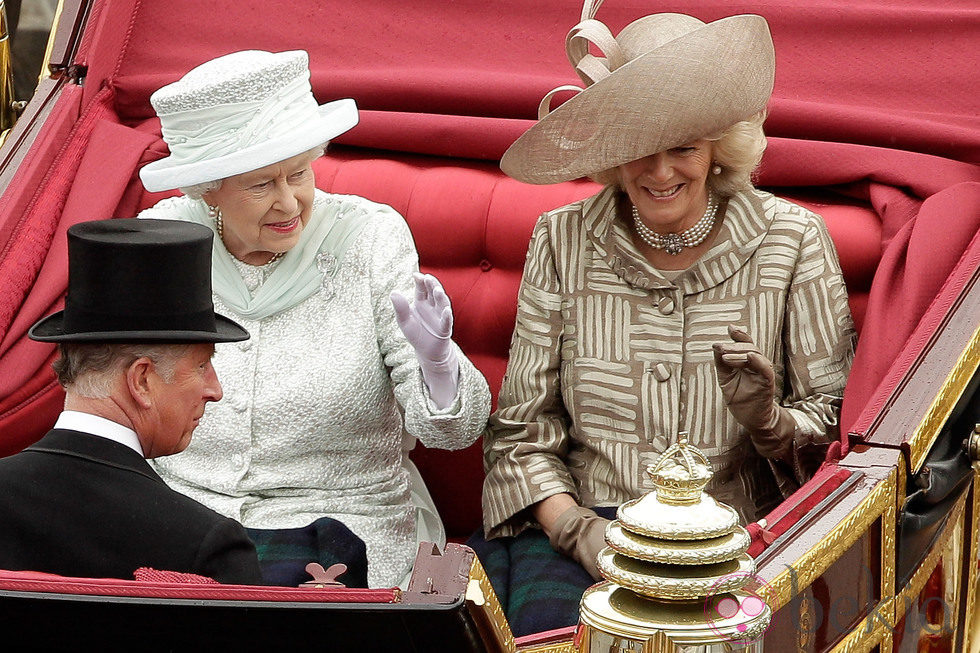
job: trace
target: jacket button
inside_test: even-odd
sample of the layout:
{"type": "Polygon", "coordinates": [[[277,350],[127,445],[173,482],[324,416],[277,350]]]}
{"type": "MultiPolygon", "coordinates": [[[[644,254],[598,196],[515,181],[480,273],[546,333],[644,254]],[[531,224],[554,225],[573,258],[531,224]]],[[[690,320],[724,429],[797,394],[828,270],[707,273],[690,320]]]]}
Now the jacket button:
{"type": "Polygon", "coordinates": [[[659,363],[652,368],[652,372],[654,377],[657,381],[662,382],[667,381],[670,377],[671,373],[669,368],[663,363],[659,363]]]}
{"type": "Polygon", "coordinates": [[[675,308],[675,304],[673,299],[669,297],[662,297],[659,301],[657,306],[659,311],[664,315],[668,315],[672,314],[675,308]]]}

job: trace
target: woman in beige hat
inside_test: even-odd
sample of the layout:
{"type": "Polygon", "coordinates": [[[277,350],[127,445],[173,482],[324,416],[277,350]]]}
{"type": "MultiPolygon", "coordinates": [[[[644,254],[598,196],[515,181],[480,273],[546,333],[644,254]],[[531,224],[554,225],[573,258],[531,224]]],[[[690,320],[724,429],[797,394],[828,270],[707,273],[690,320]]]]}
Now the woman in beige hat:
{"type": "Polygon", "coordinates": [[[243,51],[208,61],[150,96],[171,153],[139,171],[148,191],[182,189],[183,195],[162,201],[139,216],[197,221],[215,231],[212,271],[215,305],[242,323],[253,336],[247,343],[217,347],[214,363],[224,382],[225,400],[210,405],[190,446],[183,453],[158,460],[155,468],[172,487],[243,523],[255,541],[268,581],[291,586],[310,578],[303,569],[310,562],[349,564],[344,584],[387,588],[406,582],[419,541],[444,542],[445,535],[426,488],[407,455],[418,437],[428,447],[455,449],[470,445],[484,428],[490,407],[486,381],[451,340],[452,316],[448,298],[435,277],[419,274],[416,250],[405,220],[390,207],[353,196],[327,194],[315,188],[312,164],[329,140],[357,124],[357,111],[352,99],[318,105],[312,93],[306,52],[243,51]]]}
{"type": "Polygon", "coordinates": [[[751,186],[751,176],[766,146],[761,124],[773,84],[774,52],[766,20],[756,15],[734,16],[706,24],[688,15],[652,14],[627,25],[615,38],[595,16],[592,0],[566,41],[569,58],[586,87],[549,114],[550,92],[542,102],[541,119],[506,151],[500,166],[509,175],[529,183],[553,183],[589,176],[607,185],[596,196],[543,214],[533,232],[523,278],[508,370],[484,442],[487,474],[483,497],[485,536],[472,539],[504,601],[516,634],[573,624],[582,590],[599,577],[595,562],[615,507],[653,488],[644,470],[683,434],[709,457],[715,474],[709,492],[735,508],[746,523],[760,518],[807,477],[836,433],[839,404],[852,357],[854,332],[835,250],[820,216],[751,186]]]}

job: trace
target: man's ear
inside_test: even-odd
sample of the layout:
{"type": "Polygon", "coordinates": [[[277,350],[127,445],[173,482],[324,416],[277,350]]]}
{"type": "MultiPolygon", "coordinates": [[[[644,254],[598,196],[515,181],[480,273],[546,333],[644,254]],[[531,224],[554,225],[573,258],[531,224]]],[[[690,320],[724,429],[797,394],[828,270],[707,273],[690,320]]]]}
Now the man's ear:
{"type": "Polygon", "coordinates": [[[151,377],[155,372],[155,365],[149,357],[144,356],[133,361],[126,369],[125,377],[127,388],[134,402],[140,407],[145,409],[152,407],[151,377]]]}

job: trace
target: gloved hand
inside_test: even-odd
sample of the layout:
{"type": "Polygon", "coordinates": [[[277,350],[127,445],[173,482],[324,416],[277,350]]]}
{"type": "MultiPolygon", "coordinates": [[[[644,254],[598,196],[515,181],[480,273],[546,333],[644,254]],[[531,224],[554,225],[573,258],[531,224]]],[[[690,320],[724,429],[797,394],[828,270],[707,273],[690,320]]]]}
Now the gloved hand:
{"type": "Polygon", "coordinates": [[[390,297],[394,308],[398,325],[408,341],[416,351],[423,377],[433,403],[439,408],[445,408],[453,403],[458,393],[459,367],[456,351],[451,340],[453,320],[449,299],[438,280],[433,275],[424,275],[416,272],[413,276],[415,283],[415,300],[410,304],[408,298],[397,292],[392,292],[390,297]]]}
{"type": "Polygon", "coordinates": [[[606,545],[604,534],[610,520],[599,517],[593,510],[576,505],[567,509],[559,515],[552,526],[549,536],[549,541],[553,549],[576,560],[596,581],[602,578],[597,566],[597,556],[606,545]]]}
{"type": "Polygon", "coordinates": [[[745,427],[758,453],[766,458],[783,458],[790,452],[794,439],[796,423],[789,411],[774,401],[774,388],[775,378],[772,364],[758,349],[749,335],[738,327],[728,326],[728,333],[733,342],[713,344],[714,360],[720,387],[727,407],[738,423],[745,427]]]}

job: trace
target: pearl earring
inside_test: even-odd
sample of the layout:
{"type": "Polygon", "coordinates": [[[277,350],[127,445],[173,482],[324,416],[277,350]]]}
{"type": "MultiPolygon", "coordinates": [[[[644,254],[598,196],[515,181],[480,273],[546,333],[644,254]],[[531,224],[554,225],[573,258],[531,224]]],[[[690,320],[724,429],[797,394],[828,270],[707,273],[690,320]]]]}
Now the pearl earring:
{"type": "Polygon", "coordinates": [[[207,214],[215,222],[215,229],[219,239],[223,239],[223,217],[220,208],[216,206],[212,206],[208,205],[207,214]]]}
{"type": "Polygon", "coordinates": [[[722,172],[722,168],[721,166],[716,164],[712,169],[712,173],[716,175],[720,174],[722,172]]]}

